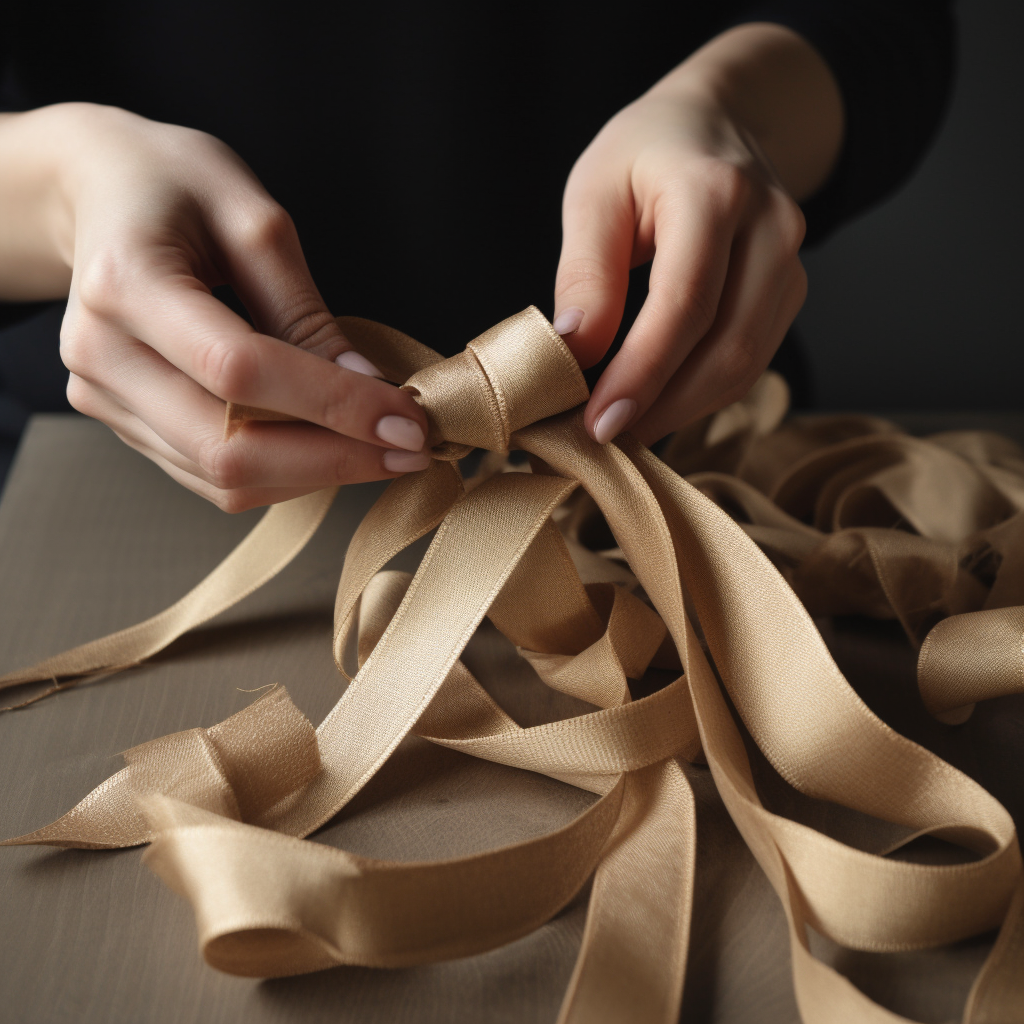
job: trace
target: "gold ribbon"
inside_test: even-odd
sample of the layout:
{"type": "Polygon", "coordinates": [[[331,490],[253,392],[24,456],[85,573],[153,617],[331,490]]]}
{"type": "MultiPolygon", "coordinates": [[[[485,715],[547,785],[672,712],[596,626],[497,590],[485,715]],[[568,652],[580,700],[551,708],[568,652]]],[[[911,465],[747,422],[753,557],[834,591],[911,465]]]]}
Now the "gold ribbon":
{"type": "MultiPolygon", "coordinates": [[[[719,414],[695,447],[699,487],[738,510],[744,527],[629,436],[603,447],[588,438],[578,408],[588,395],[576,363],[548,322],[533,307],[493,328],[448,361],[389,327],[342,319],[343,332],[393,380],[412,391],[428,413],[435,460],[429,469],[393,481],[359,526],[346,557],[336,601],[334,651],[340,672],[353,645],[360,665],[339,702],[315,731],[279,688],[215,727],[168,735],[127,752],[127,765],[57,822],[8,842],[101,848],[150,843],[145,862],[194,906],[202,954],[214,967],[244,976],[280,976],[342,964],[394,967],[471,954],[511,941],[551,918],[596,871],[581,951],[558,1019],[562,1022],[673,1022],[678,1016],[686,959],[697,835],[688,761],[704,757],[730,814],[781,899],[789,922],[794,987],[805,1023],[899,1021],[809,952],[808,926],[856,950],[904,950],[954,941],[1001,925],[1000,936],[970,995],[964,1019],[972,1024],[1019,1019],[1024,975],[1012,963],[1024,941],[1020,854],[1012,821],[1001,805],[967,776],[890,729],[867,708],[838,671],[805,608],[772,560],[813,605],[819,564],[858,566],[849,603],[899,617],[914,635],[932,622],[891,578],[921,538],[952,544],[964,517],[998,523],[1024,492],[997,466],[991,489],[967,508],[947,500],[909,502],[915,533],[893,554],[870,528],[845,526],[906,493],[905,462],[922,456],[912,441],[854,429],[847,449],[774,430],[785,396],[769,377],[748,402],[719,414]],[[597,794],[595,802],[568,826],[525,843],[431,864],[382,862],[302,840],[350,801],[410,731],[475,756],[549,775],[597,794]],[[965,846],[977,859],[959,865],[914,865],[851,847],[763,807],[725,693],[769,762],[796,790],[888,821],[912,836],[926,831],[965,846]],[[495,703],[459,658],[485,614],[511,640],[547,684],[591,702],[595,711],[540,727],[522,728],[495,703]],[[588,552],[576,540],[596,510],[606,522],[629,569],[588,552]],[[653,663],[683,669],[674,683],[632,701],[628,683],[653,663]],[[395,553],[437,528],[416,576],[381,571],[395,553]],[[464,483],[456,461],[476,446],[500,454],[464,483]],[[510,446],[529,452],[533,473],[499,471],[510,446]],[[724,450],[750,468],[727,476],[706,469],[724,450]],[[773,437],[783,450],[775,459],[753,457],[773,437]],[[630,591],[632,572],[654,609],[630,591]],[[715,671],[693,628],[695,613],[715,671]]],[[[272,507],[245,541],[193,591],[153,619],[2,678],[0,685],[90,673],[139,662],[269,580],[303,547],[326,513],[334,492],[320,492],[272,507]]],[[[922,672],[940,712],[1010,688],[1020,674],[1020,608],[995,619],[947,618],[922,650],[922,672]],[[948,655],[981,636],[1003,646],[987,674],[953,669],[948,655]]],[[[942,594],[946,615],[965,609],[969,585],[952,573],[942,594]]],[[[260,411],[233,409],[231,425],[260,411]]]]}

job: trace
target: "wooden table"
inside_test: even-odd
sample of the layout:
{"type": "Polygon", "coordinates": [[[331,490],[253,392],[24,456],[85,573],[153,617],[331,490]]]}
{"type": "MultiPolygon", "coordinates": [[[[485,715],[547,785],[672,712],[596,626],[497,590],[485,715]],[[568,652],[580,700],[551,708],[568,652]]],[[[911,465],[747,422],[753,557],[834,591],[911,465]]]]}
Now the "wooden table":
{"type": "MultiPolygon", "coordinates": [[[[229,977],[206,967],[197,954],[192,910],[140,864],[140,851],[90,852],[28,847],[0,850],[0,1021],[22,1024],[173,1024],[280,1024],[553,1022],[578,949],[586,909],[586,892],[545,927],[507,947],[471,959],[398,971],[341,968],[292,979],[257,981],[229,977]]],[[[206,574],[254,524],[260,512],[230,517],[182,489],[96,422],[53,414],[33,420],[0,505],[0,669],[5,671],[140,620],[166,607],[206,574]]],[[[26,833],[60,815],[122,764],[118,752],[155,736],[220,720],[252,701],[251,689],[281,682],[315,724],[342,692],[330,655],[331,608],[346,542],[380,487],[347,487],[308,549],[271,584],[144,666],[0,717],[0,834],[26,833]]],[[[413,859],[452,856],[522,839],[569,821],[593,796],[544,777],[481,761],[410,737],[394,756],[414,774],[385,768],[316,839],[370,856],[413,859]]],[[[789,981],[788,944],[781,907],[731,825],[705,770],[693,769],[699,801],[698,888],[683,1020],[788,1024],[798,1019],[789,981]]],[[[988,702],[963,728],[944,727],[926,717],[915,694],[913,654],[892,624],[848,620],[822,625],[840,664],[867,701],[893,725],[964,768],[1000,797],[1020,823],[1024,816],[1024,787],[1014,760],[1024,748],[1024,697],[988,702]]],[[[898,1012],[929,1022],[955,1019],[991,936],[940,951],[871,956],[817,946],[870,994],[898,1012]]],[[[533,724],[579,710],[569,699],[540,686],[500,636],[484,628],[466,653],[468,665],[523,724],[533,724]]],[[[847,820],[832,807],[797,798],[760,767],[766,800],[840,834],[847,820]]],[[[1024,416],[963,423],[996,427],[1024,439],[1024,416]]],[[[422,543],[399,567],[414,568],[422,543]]]]}

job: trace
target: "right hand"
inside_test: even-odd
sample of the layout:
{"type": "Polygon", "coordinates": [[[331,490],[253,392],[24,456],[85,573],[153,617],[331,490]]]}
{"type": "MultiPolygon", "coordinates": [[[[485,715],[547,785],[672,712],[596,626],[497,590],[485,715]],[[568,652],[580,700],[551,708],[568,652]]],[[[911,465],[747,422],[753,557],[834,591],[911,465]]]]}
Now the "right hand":
{"type": "Polygon", "coordinates": [[[70,103],[14,117],[45,122],[29,128],[61,140],[49,223],[57,258],[71,270],[68,307],[61,333],[61,357],[71,373],[67,394],[74,408],[103,422],[185,486],[231,512],[285,500],[323,487],[392,477],[427,466],[425,414],[408,394],[373,376],[374,367],[350,348],[310,277],[292,221],[235,153],[214,137],[190,129],[153,122],[116,108],[70,103]],[[226,401],[290,414],[305,422],[249,422],[228,440],[223,440],[226,401]],[[229,283],[252,315],[255,329],[213,296],[212,287],[229,283]]]}

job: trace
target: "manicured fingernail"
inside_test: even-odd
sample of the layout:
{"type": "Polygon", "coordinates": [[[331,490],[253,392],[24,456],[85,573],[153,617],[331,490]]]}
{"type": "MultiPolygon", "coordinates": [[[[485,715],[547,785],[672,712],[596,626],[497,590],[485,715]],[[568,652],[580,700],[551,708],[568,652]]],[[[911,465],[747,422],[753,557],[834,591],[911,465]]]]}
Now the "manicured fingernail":
{"type": "Polygon", "coordinates": [[[382,440],[399,448],[414,452],[420,452],[425,443],[425,436],[421,427],[413,420],[395,415],[389,415],[380,419],[375,427],[377,436],[382,440]]]}
{"type": "Polygon", "coordinates": [[[383,464],[386,471],[396,473],[404,473],[422,470],[428,468],[432,458],[425,452],[416,452],[396,450],[387,450],[383,457],[383,464]]]}
{"type": "Polygon", "coordinates": [[[559,335],[564,336],[575,333],[579,328],[584,316],[584,311],[576,306],[560,312],[553,322],[553,328],[559,335]]]}
{"type": "Polygon", "coordinates": [[[358,373],[379,378],[383,377],[381,371],[367,359],[354,350],[349,350],[337,356],[334,362],[339,366],[358,373]]]}
{"type": "Polygon", "coordinates": [[[635,414],[637,407],[636,401],[624,398],[616,401],[609,405],[596,421],[593,430],[593,435],[596,441],[601,444],[606,444],[621,433],[635,414]]]}

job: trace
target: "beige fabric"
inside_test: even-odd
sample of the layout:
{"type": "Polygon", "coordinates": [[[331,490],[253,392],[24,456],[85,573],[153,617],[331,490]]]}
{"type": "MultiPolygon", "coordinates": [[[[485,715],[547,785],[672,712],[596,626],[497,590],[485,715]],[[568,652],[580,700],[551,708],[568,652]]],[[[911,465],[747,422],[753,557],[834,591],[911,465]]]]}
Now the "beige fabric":
{"type": "MultiPolygon", "coordinates": [[[[1021,861],[1012,821],[1000,804],[969,778],[881,723],[846,683],[781,569],[808,604],[898,617],[916,640],[938,619],[1014,592],[1002,569],[989,580],[947,549],[980,536],[1011,567],[1020,556],[1019,535],[1005,529],[1022,508],[1021,460],[1006,444],[963,437],[920,443],[870,419],[779,428],[786,395],[771,377],[747,401],[679,438],[668,459],[695,476],[698,490],[628,436],[602,448],[586,435],[578,408],[587,391],[572,356],[544,318],[532,308],[490,330],[449,361],[388,328],[348,318],[341,325],[356,346],[420,399],[431,421],[435,463],[390,485],[353,538],[338,587],[334,648],[339,671],[353,647],[361,664],[340,701],[315,731],[279,689],[217,726],[164,737],[129,752],[128,765],[51,826],[7,842],[110,847],[152,842],[146,862],[194,906],[201,947],[208,963],[238,975],[277,976],[344,963],[391,967],[465,955],[510,941],[549,919],[597,870],[584,940],[560,1020],[670,1022],[678,1017],[692,902],[696,815],[685,762],[703,756],[737,826],[781,898],[789,920],[795,991],[805,1022],[897,1021],[810,953],[808,926],[853,949],[900,950],[954,941],[1002,924],[1000,938],[972,993],[964,1019],[973,1023],[1021,1019],[1021,861]],[[443,863],[380,863],[303,840],[359,791],[411,729],[442,745],[568,781],[600,796],[574,823],[536,840],[443,863]],[[770,763],[798,791],[964,845],[976,858],[957,865],[918,865],[856,850],[762,806],[727,696],[770,763]],[[548,684],[595,704],[595,712],[543,726],[522,729],[480,686],[458,657],[487,613],[548,684]],[[465,487],[455,461],[476,446],[529,451],[534,472],[505,473],[495,458],[465,487]],[[437,527],[416,577],[381,572],[394,554],[437,527]],[[651,664],[683,666],[676,681],[636,701],[627,684],[651,664]],[[594,557],[584,540],[604,527],[614,536],[609,561],[594,557]],[[655,611],[629,590],[635,578],[655,611]],[[742,529],[700,490],[738,515],[742,529]],[[892,530],[894,514],[914,532],[892,530]]],[[[97,671],[140,661],[272,576],[316,529],[332,497],[322,493],[277,506],[207,580],[164,614],[5,678],[0,685],[97,671]]],[[[922,684],[949,695],[930,704],[940,711],[1012,688],[1020,674],[1020,621],[948,619],[922,652],[922,684]],[[967,654],[986,661],[984,670],[948,669],[967,654]]],[[[232,428],[259,410],[228,410],[232,428]]]]}

